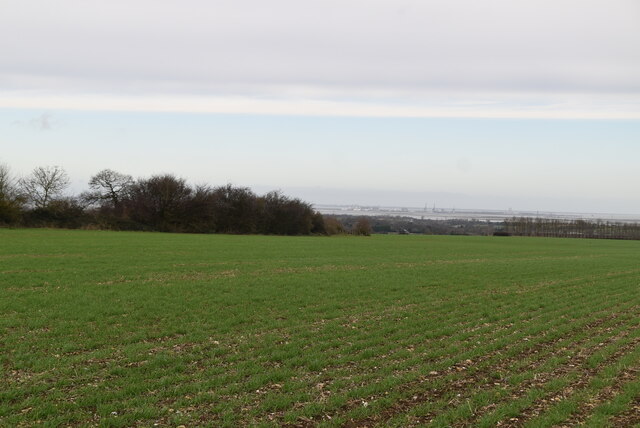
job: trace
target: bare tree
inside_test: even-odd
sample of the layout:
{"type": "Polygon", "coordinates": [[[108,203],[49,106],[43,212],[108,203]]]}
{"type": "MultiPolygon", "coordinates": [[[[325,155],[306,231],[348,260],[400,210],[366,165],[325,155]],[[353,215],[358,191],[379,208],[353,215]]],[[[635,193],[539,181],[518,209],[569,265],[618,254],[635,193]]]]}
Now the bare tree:
{"type": "Polygon", "coordinates": [[[216,215],[216,231],[220,233],[255,233],[257,220],[257,197],[249,188],[241,187],[235,187],[230,184],[215,188],[213,192],[215,200],[214,208],[216,215]]]}
{"type": "Polygon", "coordinates": [[[5,223],[10,224],[16,222],[19,218],[24,199],[20,192],[17,181],[11,174],[9,167],[4,164],[0,164],[0,223],[5,223]]]}
{"type": "Polygon", "coordinates": [[[17,189],[16,182],[11,175],[10,170],[8,166],[4,164],[0,164],[0,200],[5,200],[9,199],[13,197],[17,194],[17,189]]]}
{"type": "Polygon", "coordinates": [[[37,208],[45,208],[56,198],[60,196],[63,191],[70,183],[69,177],[63,168],[56,166],[46,166],[44,167],[36,167],[29,176],[20,180],[20,185],[28,200],[37,208]]]}
{"type": "Polygon", "coordinates": [[[354,235],[366,236],[370,236],[372,232],[372,228],[369,219],[365,217],[360,217],[362,218],[359,218],[354,227],[352,231],[354,235]]]}
{"type": "Polygon", "coordinates": [[[257,215],[258,215],[256,232],[260,233],[284,235],[308,235],[314,227],[313,218],[314,212],[310,204],[305,203],[298,199],[293,199],[286,196],[279,191],[272,191],[256,199],[258,208],[257,215]]]}
{"type": "Polygon", "coordinates": [[[328,217],[324,217],[324,221],[325,231],[328,235],[332,235],[345,234],[346,230],[344,226],[340,220],[335,217],[331,216],[326,216],[328,217]]]}
{"type": "Polygon", "coordinates": [[[113,208],[117,208],[134,182],[133,178],[129,175],[124,174],[108,169],[104,169],[92,177],[89,182],[89,186],[92,191],[83,193],[82,198],[91,203],[100,202],[109,202],[113,208]]]}
{"type": "Polygon", "coordinates": [[[142,224],[150,225],[157,230],[166,231],[175,231],[180,230],[182,220],[185,216],[185,211],[193,191],[184,178],[179,178],[171,174],[154,175],[148,179],[142,179],[133,184],[126,201],[128,212],[132,219],[142,224]]]}

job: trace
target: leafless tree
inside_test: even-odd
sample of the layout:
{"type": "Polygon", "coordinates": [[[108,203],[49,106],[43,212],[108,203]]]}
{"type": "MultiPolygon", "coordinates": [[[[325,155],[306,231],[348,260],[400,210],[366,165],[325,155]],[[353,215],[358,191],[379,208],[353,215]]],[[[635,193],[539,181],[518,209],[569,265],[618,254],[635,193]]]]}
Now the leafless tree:
{"type": "Polygon", "coordinates": [[[352,233],[355,235],[366,236],[370,236],[372,232],[372,228],[369,219],[365,217],[360,217],[362,218],[359,218],[354,227],[352,233]]]}
{"type": "Polygon", "coordinates": [[[17,184],[16,180],[12,175],[8,166],[4,164],[0,164],[0,223],[5,223],[9,224],[14,223],[19,219],[21,208],[24,202],[24,199],[17,184]]]}
{"type": "Polygon", "coordinates": [[[11,174],[10,170],[8,166],[4,164],[0,164],[0,200],[4,200],[12,198],[17,192],[17,188],[16,183],[11,174]]]}
{"type": "Polygon", "coordinates": [[[325,230],[328,235],[332,235],[345,234],[346,230],[344,226],[340,220],[335,217],[331,216],[325,216],[324,219],[324,224],[325,230]]]}
{"type": "Polygon", "coordinates": [[[216,187],[213,192],[215,200],[214,208],[216,215],[216,231],[220,233],[255,233],[257,221],[257,197],[249,188],[241,187],[234,187],[231,183],[224,186],[216,187]]]}
{"type": "Polygon", "coordinates": [[[304,202],[299,199],[290,198],[278,191],[272,191],[256,199],[258,208],[257,213],[257,232],[269,234],[288,235],[309,235],[313,229],[314,223],[314,212],[310,204],[304,202]]]}
{"type": "Polygon", "coordinates": [[[125,202],[131,218],[141,224],[150,225],[157,230],[166,231],[181,231],[181,223],[185,216],[187,207],[193,191],[184,178],[179,178],[171,174],[162,174],[139,180],[133,184],[125,202]]]}
{"type": "Polygon", "coordinates": [[[514,218],[505,220],[505,232],[509,234],[521,236],[535,236],[552,237],[575,238],[610,239],[640,239],[640,224],[631,224],[604,222],[600,220],[595,221],[577,220],[541,219],[521,218],[514,218]]]}
{"type": "Polygon", "coordinates": [[[116,208],[120,204],[124,197],[131,187],[134,182],[133,178],[129,175],[124,174],[108,169],[104,169],[92,177],[89,182],[89,186],[92,191],[88,192],[82,194],[82,198],[89,203],[106,202],[110,204],[112,208],[116,208]]]}
{"type": "Polygon", "coordinates": [[[37,208],[46,208],[53,200],[61,195],[64,190],[70,183],[69,177],[63,168],[58,166],[43,166],[35,168],[29,176],[20,180],[20,186],[29,201],[37,208]]]}

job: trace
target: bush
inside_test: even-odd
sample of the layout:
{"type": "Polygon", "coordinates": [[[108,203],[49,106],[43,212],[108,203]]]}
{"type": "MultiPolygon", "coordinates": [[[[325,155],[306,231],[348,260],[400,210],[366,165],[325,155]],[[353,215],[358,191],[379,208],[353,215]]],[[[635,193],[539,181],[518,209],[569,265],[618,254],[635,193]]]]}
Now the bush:
{"type": "Polygon", "coordinates": [[[331,216],[325,216],[324,221],[325,231],[327,235],[334,235],[345,234],[346,232],[345,228],[341,221],[335,217],[331,216]]]}
{"type": "Polygon", "coordinates": [[[370,236],[372,232],[371,222],[365,217],[360,217],[356,223],[351,233],[358,236],[370,236]]]}
{"type": "Polygon", "coordinates": [[[59,199],[50,201],[46,207],[35,208],[29,211],[24,214],[24,222],[26,226],[37,227],[53,227],[74,229],[79,228],[88,222],[88,218],[84,213],[84,208],[75,200],[70,198],[68,199],[59,199]]]}

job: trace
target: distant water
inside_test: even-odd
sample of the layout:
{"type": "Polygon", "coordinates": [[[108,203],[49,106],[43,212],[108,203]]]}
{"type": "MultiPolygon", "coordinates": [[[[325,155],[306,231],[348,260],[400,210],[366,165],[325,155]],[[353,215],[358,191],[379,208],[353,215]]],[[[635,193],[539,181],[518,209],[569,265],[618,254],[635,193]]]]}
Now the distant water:
{"type": "Polygon", "coordinates": [[[314,205],[315,209],[323,214],[336,215],[375,216],[400,216],[421,219],[444,220],[459,219],[498,222],[514,217],[525,217],[549,219],[572,220],[603,221],[627,223],[640,223],[640,214],[592,213],[564,212],[534,211],[496,210],[437,208],[398,207],[329,205],[314,205]]]}

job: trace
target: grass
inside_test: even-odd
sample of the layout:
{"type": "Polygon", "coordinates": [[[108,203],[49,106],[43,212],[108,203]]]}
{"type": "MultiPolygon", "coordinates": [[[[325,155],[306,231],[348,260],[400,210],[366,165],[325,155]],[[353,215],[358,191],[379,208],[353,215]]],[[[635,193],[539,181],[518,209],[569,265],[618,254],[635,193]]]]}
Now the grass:
{"type": "Polygon", "coordinates": [[[640,422],[638,411],[640,359],[640,242],[566,239],[420,236],[324,237],[277,237],[0,229],[0,426],[282,426],[496,426],[551,426],[581,422],[594,426],[631,426],[640,422]]]}

